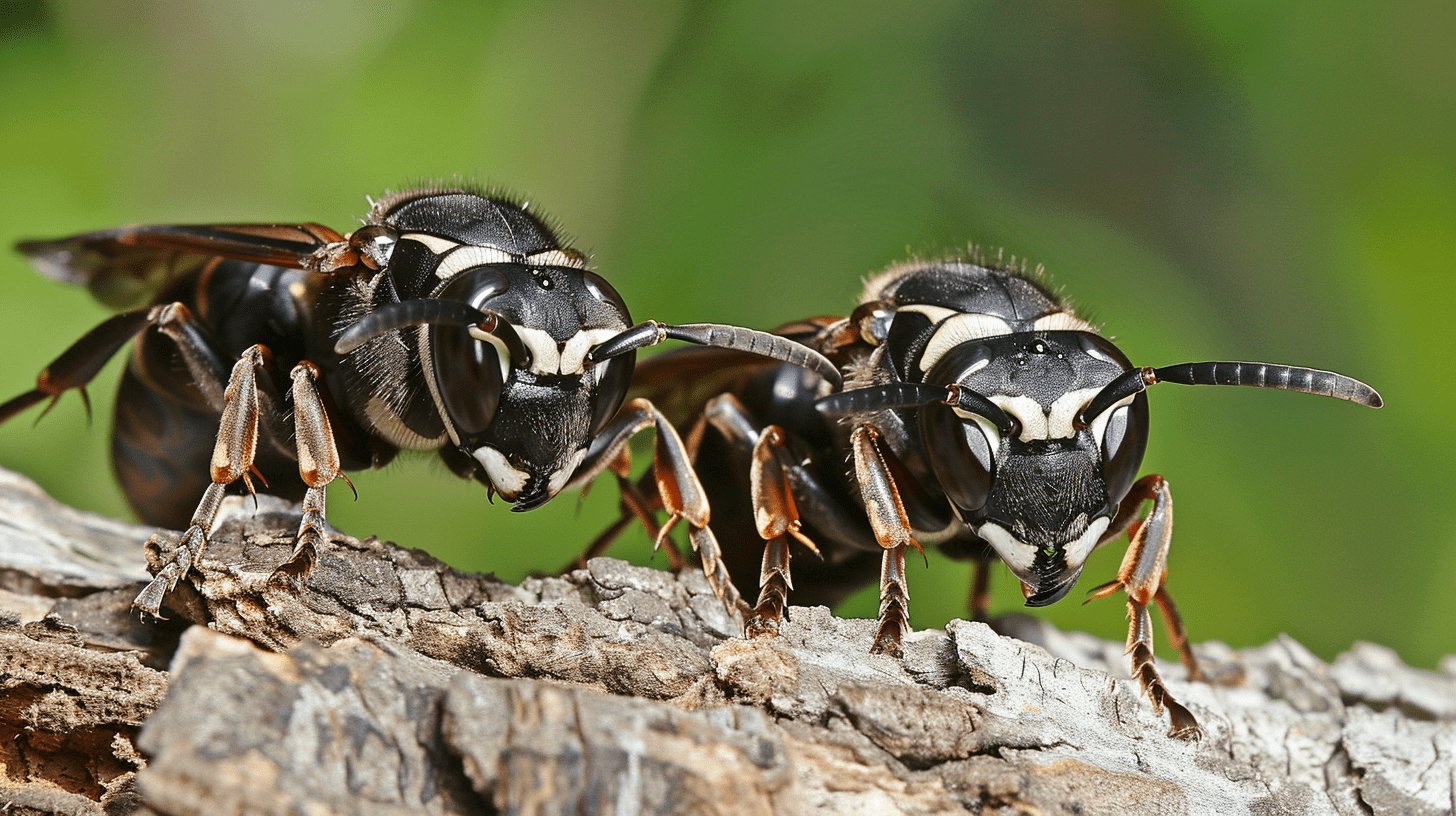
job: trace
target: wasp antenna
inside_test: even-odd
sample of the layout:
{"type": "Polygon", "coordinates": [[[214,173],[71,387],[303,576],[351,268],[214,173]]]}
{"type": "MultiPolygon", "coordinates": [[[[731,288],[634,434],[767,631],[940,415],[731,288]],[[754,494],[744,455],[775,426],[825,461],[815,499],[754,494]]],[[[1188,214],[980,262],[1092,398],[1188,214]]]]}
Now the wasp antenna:
{"type": "Polygon", "coordinates": [[[1252,362],[1204,362],[1181,364],[1151,369],[1157,380],[1192,385],[1221,385],[1258,387],[1294,391],[1332,397],[1376,408],[1383,406],[1383,399],[1372,387],[1356,379],[1330,371],[1287,365],[1252,362]]]}
{"type": "Polygon", "coordinates": [[[797,365],[821,376],[837,388],[842,384],[842,378],[836,366],[820,353],[802,344],[779,335],[731,325],[708,323],[675,325],[658,324],[666,337],[702,345],[742,351],[797,365]]]}
{"type": "Polygon", "coordinates": [[[825,378],[836,388],[843,382],[837,367],[820,353],[802,344],[779,335],[731,325],[707,323],[672,325],[649,320],[638,324],[601,343],[588,354],[587,360],[593,364],[633,351],[660,343],[667,339],[674,339],[706,346],[742,351],[800,366],[825,378]]]}
{"type": "Polygon", "coordinates": [[[948,394],[946,387],[917,383],[906,383],[902,382],[849,390],[829,395],[816,400],[814,404],[816,410],[830,417],[840,417],[863,412],[914,407],[945,400],[948,394]]]}
{"type": "Polygon", "coordinates": [[[986,418],[995,424],[1003,435],[1019,435],[1019,426],[1018,422],[984,395],[972,389],[956,384],[946,385],[947,393],[944,403],[960,410],[986,418]]]}
{"type": "Polygon", "coordinates": [[[462,326],[480,325],[488,317],[485,313],[466,304],[456,301],[429,298],[402,301],[386,305],[362,317],[341,334],[335,345],[335,353],[346,354],[356,349],[375,337],[405,327],[426,324],[440,324],[462,326]]]}
{"type": "Polygon", "coordinates": [[[589,352],[586,359],[593,364],[627,353],[662,342],[667,336],[661,324],[653,320],[648,320],[627,329],[600,344],[589,352]]]}
{"type": "Polygon", "coordinates": [[[475,325],[468,326],[470,334],[477,339],[488,342],[493,338],[503,342],[513,364],[522,367],[529,367],[533,359],[532,355],[510,322],[495,312],[482,312],[482,319],[475,325]]]}
{"type": "Polygon", "coordinates": [[[1155,370],[1150,368],[1133,368],[1124,372],[1109,383],[1090,401],[1077,417],[1077,428],[1086,428],[1099,416],[1117,403],[1128,397],[1145,390],[1149,386],[1159,381],[1155,370]]]}

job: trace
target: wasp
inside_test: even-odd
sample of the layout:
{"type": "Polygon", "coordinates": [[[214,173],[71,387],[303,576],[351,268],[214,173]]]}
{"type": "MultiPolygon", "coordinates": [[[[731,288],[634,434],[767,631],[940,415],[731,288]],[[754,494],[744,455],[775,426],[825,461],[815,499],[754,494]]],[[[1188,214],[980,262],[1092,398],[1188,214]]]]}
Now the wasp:
{"type": "MultiPolygon", "coordinates": [[[[1137,477],[1148,439],[1147,387],[1160,382],[1263,387],[1319,394],[1379,408],[1382,397],[1362,382],[1328,371],[1266,363],[1210,362],[1136,368],[1121,351],[1023,268],[974,258],[904,263],[871,279],[850,317],[809,319],[776,330],[823,353],[843,372],[842,388],[807,368],[742,360],[730,365],[718,351],[685,349],[654,357],[637,370],[636,385],[692,430],[698,462],[728,462],[726,467],[699,467],[721,536],[763,541],[760,558],[748,548],[728,548],[726,564],[738,583],[761,588],[747,627],[750,634],[772,634],[784,614],[791,589],[799,602],[833,604],[872,578],[878,561],[881,597],[873,652],[899,654],[910,624],[905,555],[931,543],[952,557],[976,560],[970,603],[974,617],[985,617],[990,566],[998,556],[1021,583],[1027,606],[1045,607],[1071,592],[1091,551],[1127,533],[1129,545],[1115,579],[1091,591],[1093,598],[1126,592],[1132,671],[1157,711],[1168,710],[1174,737],[1200,737],[1197,719],[1169,693],[1154,664],[1150,605],[1156,604],[1191,679],[1202,677],[1180,617],[1165,585],[1174,509],[1168,481],[1158,474],[1137,477]],[[796,541],[816,554],[791,573],[790,543],[796,541]]],[[[625,517],[594,544],[598,549],[631,519],[625,517]]]]}
{"type": "Polygon", "coordinates": [[[835,366],[821,355],[782,337],[723,324],[632,323],[625,301],[549,223],[518,199],[478,190],[441,188],[392,193],[372,205],[361,227],[346,235],[319,224],[133,226],[17,245],[43,274],[85,287],[118,312],[79,339],[40,373],[35,388],[0,406],[0,421],[73,389],[81,391],[126,343],[136,340],[119,387],[111,445],[113,462],[128,502],[144,523],[185,531],[177,547],[134,604],[151,615],[202,554],[225,492],[255,489],[255,478],[270,492],[303,504],[294,551],[274,575],[306,575],[325,542],[325,489],[349,470],[383,466],[401,450],[435,451],[456,475],[479,480],[519,512],[538,507],[565,489],[585,485],[608,469],[625,474],[630,437],[650,427],[656,430],[654,466],[660,501],[672,514],[658,541],[682,518],[710,582],[731,611],[739,602],[708,524],[709,507],[678,434],[648,399],[625,401],[637,350],[670,339],[741,351],[811,368],[837,382],[835,366]]]}

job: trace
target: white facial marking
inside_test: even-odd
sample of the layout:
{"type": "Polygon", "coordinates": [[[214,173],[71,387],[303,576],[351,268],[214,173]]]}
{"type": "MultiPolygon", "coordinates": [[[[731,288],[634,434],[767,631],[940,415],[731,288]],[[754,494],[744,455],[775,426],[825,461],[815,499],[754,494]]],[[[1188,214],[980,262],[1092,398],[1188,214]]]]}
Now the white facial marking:
{"type": "Polygon", "coordinates": [[[1075,540],[1065,545],[1064,550],[1068,567],[1075,570],[1082,566],[1102,535],[1110,524],[1111,518],[1104,516],[1096,519],[1091,522],[1084,533],[1075,540]]]}
{"type": "Polygon", "coordinates": [[[1068,312],[1058,312],[1038,318],[1033,324],[1033,329],[1037,331],[1061,331],[1065,330],[1078,331],[1092,331],[1091,325],[1085,321],[1068,312]]]}
{"type": "Polygon", "coordinates": [[[1011,327],[1005,319],[991,315],[962,313],[946,318],[936,329],[927,344],[919,364],[920,371],[927,371],[949,350],[966,342],[1011,333],[1011,327]]]}
{"type": "Polygon", "coordinates": [[[555,496],[564,488],[583,460],[587,452],[587,448],[581,448],[574,453],[568,463],[549,477],[548,482],[548,495],[555,496]]]}
{"type": "Polygon", "coordinates": [[[401,240],[412,240],[423,245],[433,253],[437,255],[441,255],[459,246],[459,243],[446,238],[420,233],[406,233],[399,236],[401,240]]]}
{"type": "Polygon", "coordinates": [[[530,369],[533,373],[546,375],[559,374],[582,374],[586,368],[585,356],[592,348],[620,333],[623,328],[584,329],[576,333],[563,344],[559,344],[547,332],[526,327],[516,326],[516,332],[532,355],[530,369]]]}
{"type": "Polygon", "coordinates": [[[978,536],[990,543],[999,555],[1019,578],[1025,580],[1029,575],[1038,549],[1018,539],[1002,527],[989,521],[976,530],[978,536]]]}
{"type": "MultiPolygon", "coordinates": [[[[581,374],[586,368],[585,356],[592,348],[620,333],[626,326],[618,328],[584,329],[579,331],[568,340],[560,355],[560,369],[563,374],[581,374]]],[[[603,369],[598,369],[598,377],[603,369]]]]}
{"type": "Polygon", "coordinates": [[[1019,437],[1023,442],[1049,438],[1047,417],[1039,403],[1030,397],[1024,396],[1008,396],[996,394],[989,397],[990,401],[1018,420],[1021,426],[1021,433],[1019,437]]]}
{"type": "Polygon", "coordinates": [[[481,447],[472,451],[472,456],[483,466],[496,489],[506,500],[513,500],[525,485],[530,475],[513,467],[502,454],[490,447],[481,447]]]}
{"type": "Polygon", "coordinates": [[[509,263],[517,260],[509,253],[495,247],[471,246],[459,246],[459,248],[445,255],[435,271],[436,276],[442,280],[451,278],[463,270],[487,264],[509,263]]]}
{"type": "Polygon", "coordinates": [[[531,353],[532,359],[529,370],[538,374],[558,374],[562,365],[558,345],[550,334],[541,330],[517,325],[515,329],[523,344],[531,353]]]}
{"type": "Polygon", "coordinates": [[[1098,387],[1090,387],[1067,392],[1054,401],[1048,414],[1048,438],[1068,438],[1075,435],[1073,424],[1078,414],[1102,389],[1098,387]]]}
{"type": "Polygon", "coordinates": [[[468,333],[475,339],[488,343],[495,348],[501,372],[502,383],[509,377],[509,369],[513,362],[510,358],[510,351],[502,339],[493,334],[482,331],[477,326],[469,326],[468,333]]]}
{"type": "MultiPolygon", "coordinates": [[[[1024,441],[1071,438],[1076,434],[1074,423],[1079,412],[1101,391],[1101,387],[1091,387],[1067,392],[1054,401],[1049,411],[1044,412],[1037,400],[1024,396],[991,395],[988,399],[1021,422],[1022,430],[1019,438],[1024,441]]],[[[1110,410],[1092,422],[1094,436],[1100,443],[1102,431],[1106,425],[1110,410]]],[[[976,417],[957,409],[956,414],[965,419],[971,419],[976,417]]]]}

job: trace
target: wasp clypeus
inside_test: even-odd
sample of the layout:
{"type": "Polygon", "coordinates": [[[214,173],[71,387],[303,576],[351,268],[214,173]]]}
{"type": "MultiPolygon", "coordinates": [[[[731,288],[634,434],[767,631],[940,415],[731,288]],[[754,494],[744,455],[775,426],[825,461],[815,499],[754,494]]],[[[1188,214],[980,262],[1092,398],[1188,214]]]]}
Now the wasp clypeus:
{"type": "Polygon", "coordinates": [[[156,616],[163,599],[202,553],[225,492],[264,484],[269,492],[303,503],[303,517],[292,554],[277,574],[297,576],[309,571],[324,540],[325,488],[347,470],[382,466],[402,449],[435,450],[456,474],[479,480],[519,511],[538,507],[563,490],[589,482],[608,468],[625,472],[629,437],[651,426],[657,431],[654,470],[660,499],[675,520],[685,519],[709,581],[731,609],[739,604],[708,525],[708,506],[678,434],[647,399],[624,402],[638,349],[670,339],[750,352],[838,377],[829,360],[782,337],[721,324],[632,323],[624,300],[548,223],[516,199],[467,189],[423,189],[389,195],[372,206],[363,226],[346,236],[321,225],[134,226],[18,245],[48,277],[86,285],[103,302],[121,311],[82,337],[41,372],[34,389],[0,406],[0,421],[72,389],[81,390],[124,344],[136,341],[118,393],[111,454],[128,502],[145,523],[186,530],[178,546],[135,604],[156,616]]]}
{"type": "MultiPolygon", "coordinates": [[[[1191,678],[1201,675],[1165,581],[1172,525],[1169,483],[1160,475],[1137,476],[1148,438],[1147,388],[1156,383],[1257,386],[1325,395],[1379,408],[1381,397],[1366,384],[1333,372],[1265,363],[1211,362],[1142,369],[1032,277],[1017,268],[977,261],[908,262],[871,279],[859,305],[848,318],[817,318],[781,327],[778,333],[820,351],[840,368],[843,387],[807,368],[731,359],[716,349],[689,349],[657,356],[638,368],[635,385],[687,428],[721,535],[764,541],[762,551],[728,547],[724,558],[736,582],[761,588],[747,628],[752,635],[775,632],[792,590],[800,603],[834,603],[880,573],[880,602],[874,651],[898,654],[909,625],[905,554],[932,543],[951,556],[977,561],[970,602],[977,617],[986,613],[989,566],[998,556],[1021,582],[1028,606],[1050,605],[1071,591],[1091,551],[1127,532],[1130,544],[1116,578],[1092,591],[1096,598],[1125,591],[1130,615],[1128,646],[1134,673],[1158,710],[1168,709],[1174,736],[1195,737],[1201,733],[1193,715],[1170,695],[1154,665],[1149,605],[1156,603],[1191,678]],[[819,555],[790,567],[790,542],[798,541],[819,555]]],[[[599,550],[631,519],[626,516],[593,546],[599,550]]]]}

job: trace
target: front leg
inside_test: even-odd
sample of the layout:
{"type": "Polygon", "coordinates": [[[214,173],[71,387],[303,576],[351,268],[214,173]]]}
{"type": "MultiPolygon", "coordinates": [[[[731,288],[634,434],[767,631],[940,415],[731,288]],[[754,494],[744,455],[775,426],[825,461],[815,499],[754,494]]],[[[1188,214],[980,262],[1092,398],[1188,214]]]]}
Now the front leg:
{"type": "Polygon", "coordinates": [[[886,460],[894,454],[884,450],[880,442],[881,434],[873,425],[859,425],[852,433],[851,440],[855,469],[866,511],[876,539],[883,549],[878,624],[872,652],[899,656],[902,652],[902,641],[909,631],[908,588],[905,572],[905,554],[910,546],[923,551],[913,536],[905,509],[886,460]]]}
{"type": "Polygon", "coordinates": [[[164,596],[175,588],[177,581],[187,574],[206,549],[208,536],[215,521],[227,485],[241,478],[252,488],[248,474],[253,465],[257,445],[259,414],[258,372],[268,363],[269,351],[265,346],[255,345],[244,352],[232,368],[224,394],[220,425],[210,467],[212,483],[208,487],[178,545],[166,563],[133,602],[133,606],[157,618],[164,596]]]}
{"type": "Polygon", "coordinates": [[[1166,565],[1172,530],[1172,503],[1167,481],[1161,475],[1151,474],[1136,482],[1101,543],[1111,540],[1125,529],[1130,530],[1130,543],[1115,580],[1092,590],[1089,598],[1105,597],[1121,589],[1127,593],[1130,625],[1126,652],[1131,655],[1132,673],[1159,712],[1166,706],[1171,721],[1170,736],[1185,739],[1200,739],[1202,732],[1191,712],[1175,700],[1164,684],[1155,667],[1151,619],[1148,604],[1156,601],[1162,611],[1170,638],[1188,670],[1190,680],[1201,679],[1201,673],[1195,660],[1179,615],[1164,587],[1167,571],[1166,565]],[[1135,521],[1143,501],[1152,501],[1152,506],[1145,518],[1135,521]]]}
{"type": "Polygon", "coordinates": [[[336,442],[316,385],[319,372],[314,364],[303,360],[291,370],[295,433],[300,474],[308,489],[302,503],[303,514],[294,550],[288,559],[276,569],[274,574],[295,578],[306,576],[315,564],[318,550],[324,542],[326,487],[337,477],[342,476],[336,442]]]}

